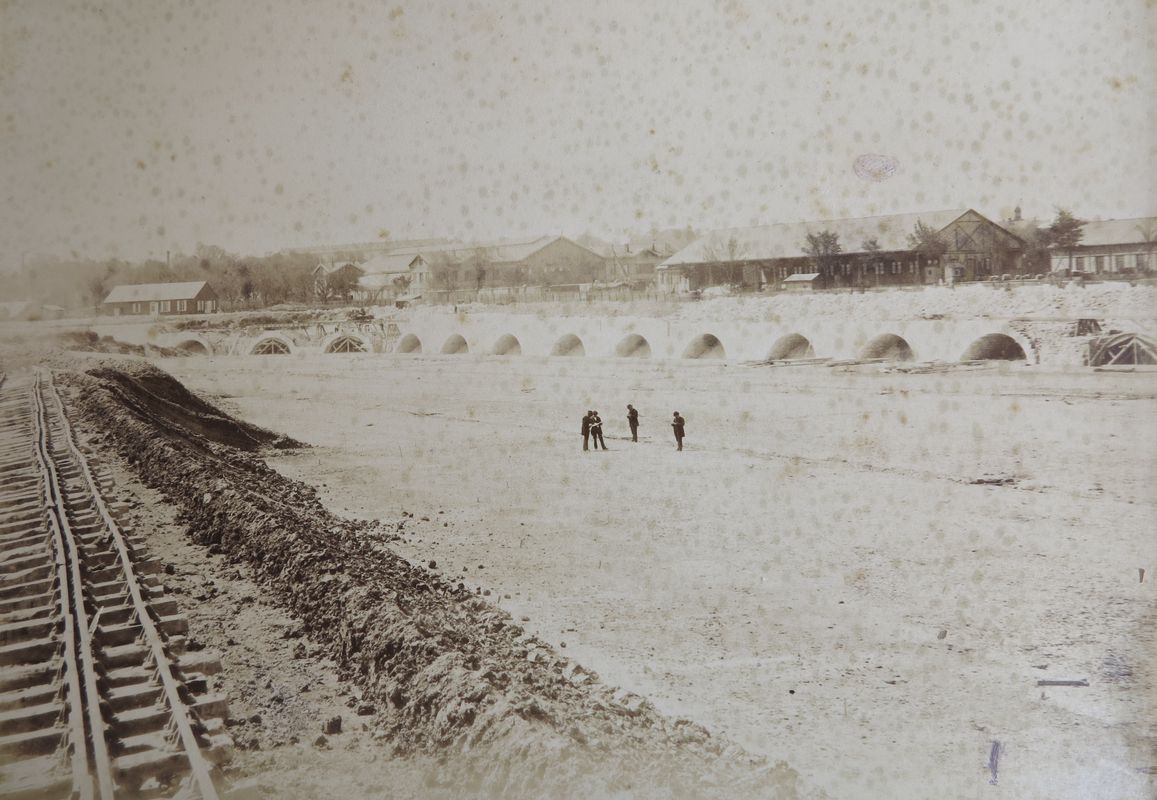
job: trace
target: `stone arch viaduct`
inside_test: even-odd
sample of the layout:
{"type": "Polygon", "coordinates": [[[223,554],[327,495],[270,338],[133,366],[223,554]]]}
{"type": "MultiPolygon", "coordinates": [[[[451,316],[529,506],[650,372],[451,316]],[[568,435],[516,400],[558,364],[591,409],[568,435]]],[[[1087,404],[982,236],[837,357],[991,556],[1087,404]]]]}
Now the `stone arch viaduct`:
{"type": "Polygon", "coordinates": [[[150,343],[197,354],[232,355],[291,355],[299,353],[392,353],[416,356],[572,357],[605,358],[698,359],[734,362],[815,358],[944,361],[995,359],[1041,361],[1032,341],[1006,319],[849,321],[813,318],[775,321],[693,320],[640,317],[544,317],[535,315],[486,312],[460,315],[425,313],[396,321],[393,325],[341,326],[320,331],[306,327],[273,330],[162,332],[149,336],[150,343]]]}
{"type": "Polygon", "coordinates": [[[765,322],[712,321],[708,322],[622,317],[593,318],[565,317],[543,319],[530,315],[479,314],[462,318],[430,316],[399,325],[399,334],[393,351],[406,354],[642,358],[665,359],[718,359],[732,362],[819,357],[839,359],[885,358],[890,360],[951,361],[991,358],[1037,361],[1035,350],[1029,339],[1005,322],[989,320],[948,321],[938,320],[890,321],[848,323],[812,320],[765,322]]]}

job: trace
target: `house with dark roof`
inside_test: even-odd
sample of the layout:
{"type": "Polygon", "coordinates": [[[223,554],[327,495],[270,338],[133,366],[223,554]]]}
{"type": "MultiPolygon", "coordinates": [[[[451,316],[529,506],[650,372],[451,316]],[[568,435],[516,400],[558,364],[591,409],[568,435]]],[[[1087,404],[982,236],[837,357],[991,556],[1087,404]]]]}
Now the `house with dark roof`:
{"type": "Polygon", "coordinates": [[[102,303],[102,312],[114,315],[164,315],[215,312],[218,308],[218,297],[212,287],[204,281],[148,284],[118,285],[111,290],[102,303]]]}
{"type": "Polygon", "coordinates": [[[1154,251],[1157,246],[1157,217],[1137,218],[1086,222],[1081,229],[1082,236],[1078,245],[1070,250],[1057,248],[1052,252],[1051,267],[1054,272],[1069,270],[1075,273],[1098,274],[1137,274],[1150,272],[1157,269],[1154,251]]]}
{"type": "Polygon", "coordinates": [[[693,291],[711,286],[730,285],[748,289],[779,288],[790,275],[816,274],[806,282],[814,288],[914,285],[973,280],[1018,271],[1023,242],[1019,237],[971,209],[948,210],[858,218],[786,223],[718,231],[701,237],[658,266],[659,286],[670,291],[693,291]],[[839,244],[829,255],[818,259],[808,252],[808,239],[822,234],[839,244]],[[934,234],[939,246],[925,250],[912,244],[918,226],[934,234]]]}

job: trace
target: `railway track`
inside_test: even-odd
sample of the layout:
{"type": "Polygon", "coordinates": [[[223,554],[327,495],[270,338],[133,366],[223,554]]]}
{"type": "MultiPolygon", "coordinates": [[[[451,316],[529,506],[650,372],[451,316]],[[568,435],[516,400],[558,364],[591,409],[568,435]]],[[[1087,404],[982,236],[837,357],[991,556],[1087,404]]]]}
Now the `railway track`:
{"type": "Polygon", "coordinates": [[[156,578],[161,566],[147,557],[142,540],[117,521],[124,508],[103,499],[112,482],[82,451],[50,374],[39,373],[17,379],[0,375],[0,798],[63,798],[184,797],[217,798],[213,768],[231,755],[231,741],[225,730],[226,698],[209,692],[207,676],[220,669],[216,660],[185,649],[187,624],[156,578]]]}

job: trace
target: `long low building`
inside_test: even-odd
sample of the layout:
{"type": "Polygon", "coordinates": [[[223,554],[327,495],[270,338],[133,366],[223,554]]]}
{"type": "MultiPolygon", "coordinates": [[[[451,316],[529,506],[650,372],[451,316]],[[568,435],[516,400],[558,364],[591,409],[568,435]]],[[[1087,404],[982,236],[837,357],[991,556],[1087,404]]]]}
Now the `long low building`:
{"type": "Polygon", "coordinates": [[[102,303],[102,311],[114,315],[163,315],[213,312],[217,310],[217,294],[207,282],[203,281],[118,285],[111,290],[102,303]]]}
{"type": "Polygon", "coordinates": [[[1019,272],[1024,242],[1015,234],[970,208],[850,219],[787,223],[711,232],[675,254],[658,266],[659,286],[669,291],[694,291],[712,286],[729,285],[748,289],[779,288],[790,275],[816,274],[807,284],[815,288],[940,284],[983,279],[992,276],[1019,272]],[[809,249],[809,238],[823,245],[809,249]]]}
{"type": "Polygon", "coordinates": [[[1099,274],[1115,274],[1145,273],[1157,268],[1154,252],[1157,247],[1157,217],[1138,218],[1085,222],[1081,228],[1081,241],[1071,251],[1059,249],[1052,253],[1052,270],[1057,272],[1070,270],[1074,273],[1099,274]]]}
{"type": "Polygon", "coordinates": [[[401,249],[377,256],[360,265],[363,274],[358,283],[361,289],[375,299],[387,299],[400,294],[454,302],[474,299],[480,290],[503,287],[576,285],[591,283],[602,278],[606,270],[605,261],[599,254],[563,236],[543,236],[525,240],[506,240],[448,247],[425,247],[401,249]]]}

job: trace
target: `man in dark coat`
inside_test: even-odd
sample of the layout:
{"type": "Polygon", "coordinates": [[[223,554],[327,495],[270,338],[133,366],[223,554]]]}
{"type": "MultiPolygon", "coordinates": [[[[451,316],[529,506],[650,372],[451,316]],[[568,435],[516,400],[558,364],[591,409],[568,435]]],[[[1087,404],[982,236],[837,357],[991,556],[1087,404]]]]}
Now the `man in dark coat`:
{"type": "Polygon", "coordinates": [[[627,416],[629,426],[633,442],[637,442],[637,431],[639,423],[637,410],[630,403],[627,406],[628,411],[627,416]]]}
{"type": "Polygon", "coordinates": [[[677,444],[677,450],[680,451],[683,449],[683,441],[685,429],[685,419],[681,417],[678,411],[675,411],[673,415],[672,427],[677,444]]]}
{"type": "Polygon", "coordinates": [[[597,411],[591,411],[590,432],[593,438],[594,449],[598,451],[600,444],[604,451],[607,450],[603,437],[602,428],[602,421],[597,411]]]}
{"type": "Polygon", "coordinates": [[[583,451],[589,451],[589,441],[591,425],[591,419],[593,412],[588,410],[582,419],[582,423],[583,451]]]}

